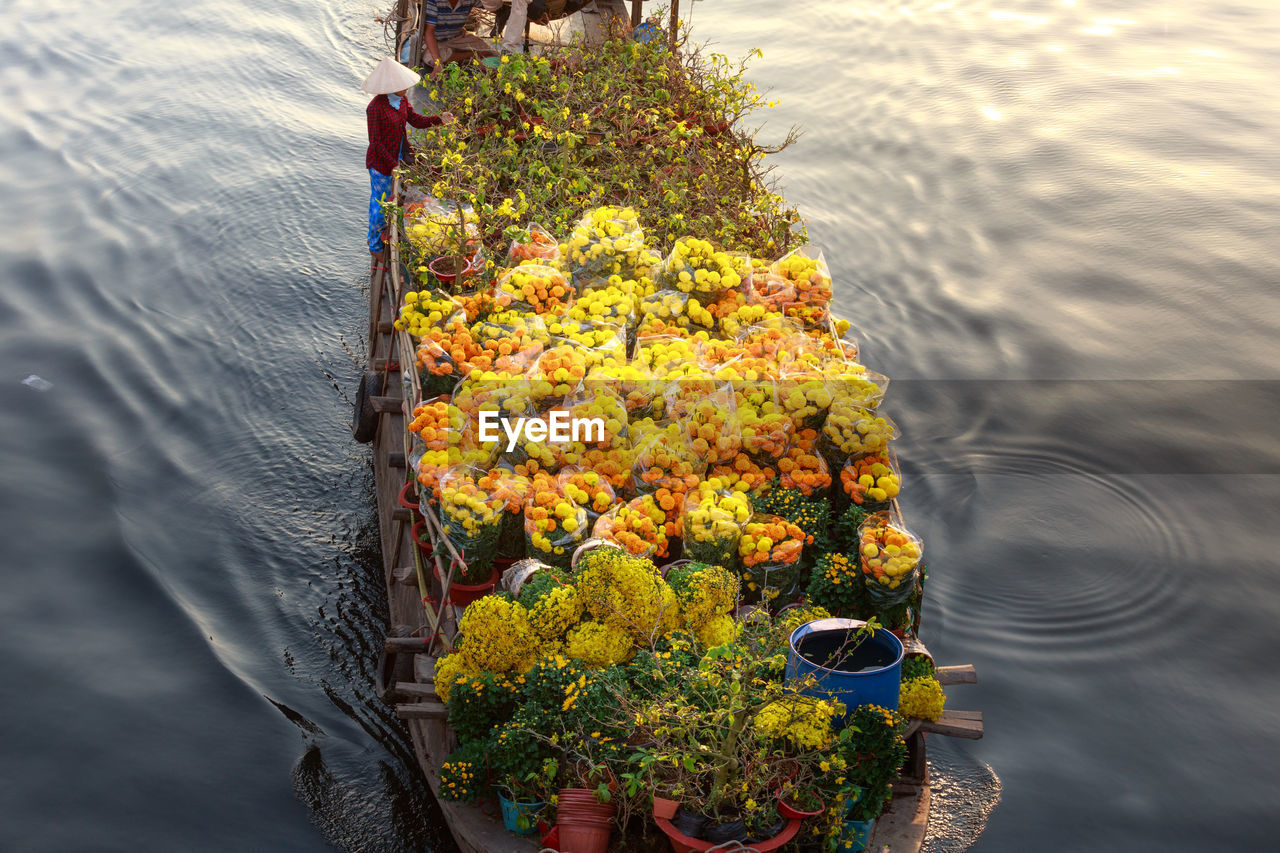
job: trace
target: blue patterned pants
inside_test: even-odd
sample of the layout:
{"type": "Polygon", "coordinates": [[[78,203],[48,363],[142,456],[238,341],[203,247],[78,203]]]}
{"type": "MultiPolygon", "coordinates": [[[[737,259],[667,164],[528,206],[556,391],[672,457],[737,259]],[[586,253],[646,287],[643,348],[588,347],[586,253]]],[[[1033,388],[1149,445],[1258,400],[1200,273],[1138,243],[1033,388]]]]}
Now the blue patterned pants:
{"type": "Polygon", "coordinates": [[[383,206],[383,202],[391,191],[393,180],[390,175],[385,175],[370,168],[371,194],[369,208],[368,246],[371,253],[381,253],[384,247],[382,232],[386,226],[386,218],[383,206]]]}

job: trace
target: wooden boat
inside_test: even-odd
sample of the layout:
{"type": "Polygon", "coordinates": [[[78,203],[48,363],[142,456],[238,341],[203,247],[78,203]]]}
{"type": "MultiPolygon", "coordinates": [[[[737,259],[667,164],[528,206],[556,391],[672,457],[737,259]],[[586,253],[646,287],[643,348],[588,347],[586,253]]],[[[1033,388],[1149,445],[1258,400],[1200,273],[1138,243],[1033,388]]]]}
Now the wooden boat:
{"type": "MultiPolygon", "coordinates": [[[[415,539],[415,510],[400,499],[406,484],[414,480],[408,468],[409,436],[406,428],[414,405],[421,397],[416,370],[401,367],[415,365],[415,345],[408,334],[394,331],[393,322],[410,278],[393,221],[387,267],[376,269],[371,278],[368,327],[369,361],[357,396],[353,430],[360,441],[372,441],[375,485],[390,621],[378,674],[378,693],[406,724],[419,765],[434,794],[439,795],[441,762],[455,749],[456,740],[434,686],[434,661],[449,650],[461,612],[445,602],[452,561],[441,557],[448,548],[430,515],[417,524],[433,545],[429,558],[415,539]]],[[[879,853],[918,853],[925,838],[930,805],[930,787],[926,756],[926,734],[977,739],[983,736],[982,712],[947,710],[937,722],[913,721],[907,733],[909,756],[903,775],[894,786],[892,803],[877,820],[867,850],[879,853]]],[[[543,848],[535,841],[506,831],[496,809],[443,801],[439,803],[450,831],[462,853],[532,853],[543,848]]],[[[978,677],[972,666],[938,666],[936,675],[943,685],[975,683],[978,677]]],[[[617,14],[622,0],[610,0],[617,14]]]]}

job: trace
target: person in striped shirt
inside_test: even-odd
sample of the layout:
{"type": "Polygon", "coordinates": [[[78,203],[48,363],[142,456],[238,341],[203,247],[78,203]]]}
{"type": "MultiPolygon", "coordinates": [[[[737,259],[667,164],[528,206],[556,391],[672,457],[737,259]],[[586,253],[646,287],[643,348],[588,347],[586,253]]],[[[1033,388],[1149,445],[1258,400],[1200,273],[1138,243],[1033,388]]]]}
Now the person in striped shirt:
{"type": "Polygon", "coordinates": [[[501,0],[423,0],[422,9],[424,17],[424,44],[427,56],[433,61],[432,76],[438,76],[445,62],[468,62],[472,57],[497,55],[498,51],[493,44],[482,38],[465,32],[464,28],[473,8],[482,4],[487,8],[495,9],[501,4],[501,0]]]}

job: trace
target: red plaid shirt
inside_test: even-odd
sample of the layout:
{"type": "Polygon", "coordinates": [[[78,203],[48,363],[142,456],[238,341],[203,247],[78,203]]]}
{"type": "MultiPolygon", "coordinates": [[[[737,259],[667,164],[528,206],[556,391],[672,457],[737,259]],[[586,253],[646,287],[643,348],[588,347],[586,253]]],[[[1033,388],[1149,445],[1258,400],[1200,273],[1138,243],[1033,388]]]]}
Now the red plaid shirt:
{"type": "Polygon", "coordinates": [[[369,142],[366,157],[366,167],[387,175],[391,174],[400,158],[402,142],[406,158],[411,153],[405,133],[406,123],[418,128],[423,128],[441,124],[443,120],[437,115],[424,116],[411,109],[407,96],[403,96],[398,110],[392,107],[386,95],[378,95],[372,99],[366,110],[369,142]]]}

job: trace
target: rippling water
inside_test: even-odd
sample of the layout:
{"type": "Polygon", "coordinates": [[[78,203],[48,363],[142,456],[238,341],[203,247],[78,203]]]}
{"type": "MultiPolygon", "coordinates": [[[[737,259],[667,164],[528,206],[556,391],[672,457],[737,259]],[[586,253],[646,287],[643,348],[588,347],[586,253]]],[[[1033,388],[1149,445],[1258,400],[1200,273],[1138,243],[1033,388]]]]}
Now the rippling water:
{"type": "MultiPolygon", "coordinates": [[[[698,3],[691,16],[696,32],[732,55],[763,47],[753,78],[780,100],[762,135],[800,126],[804,139],[775,159],[785,195],[799,205],[838,276],[840,309],[857,323],[867,363],[896,379],[887,404],[904,429],[905,507],[932,567],[924,636],[942,662],[975,662],[983,683],[950,690],[954,706],[985,710],[988,738],[933,751],[951,830],[986,828],[972,850],[1266,849],[1279,827],[1280,783],[1261,769],[1277,756],[1280,688],[1272,675],[1280,592],[1274,513],[1280,497],[1276,378],[1280,107],[1272,96],[1280,18],[1269,3],[1042,0],[808,4],[698,3]]],[[[1,602],[0,848],[11,850],[446,849],[400,733],[369,687],[383,604],[367,452],[348,439],[349,399],[364,352],[362,77],[382,45],[377,3],[120,2],[66,7],[12,0],[0,12],[0,271],[0,444],[6,464],[0,554],[8,591],[1,602]],[[19,384],[30,373],[54,383],[44,393],[19,384]]]]}

